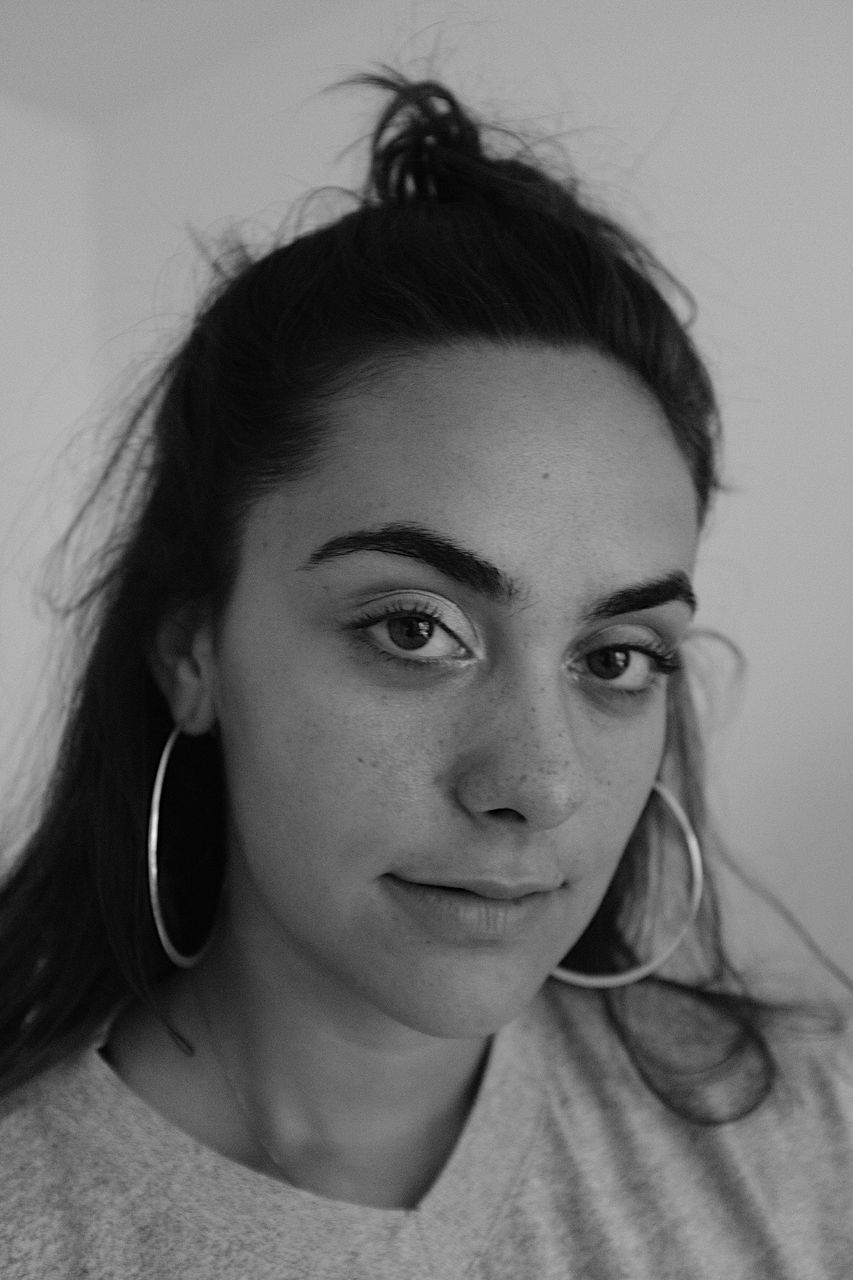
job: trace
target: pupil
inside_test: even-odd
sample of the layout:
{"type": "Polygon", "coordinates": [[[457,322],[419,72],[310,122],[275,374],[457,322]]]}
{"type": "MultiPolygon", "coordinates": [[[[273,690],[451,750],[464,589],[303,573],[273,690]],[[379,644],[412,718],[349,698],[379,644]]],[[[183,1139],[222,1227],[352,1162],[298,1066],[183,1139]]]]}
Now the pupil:
{"type": "Polygon", "coordinates": [[[408,616],[390,619],[388,623],[388,633],[394,644],[401,649],[412,650],[420,648],[431,639],[434,629],[434,624],[428,619],[408,616]]]}
{"type": "Polygon", "coordinates": [[[590,655],[588,660],[591,671],[598,677],[604,679],[613,679],[624,673],[629,668],[631,657],[630,652],[625,649],[603,649],[590,655]]]}

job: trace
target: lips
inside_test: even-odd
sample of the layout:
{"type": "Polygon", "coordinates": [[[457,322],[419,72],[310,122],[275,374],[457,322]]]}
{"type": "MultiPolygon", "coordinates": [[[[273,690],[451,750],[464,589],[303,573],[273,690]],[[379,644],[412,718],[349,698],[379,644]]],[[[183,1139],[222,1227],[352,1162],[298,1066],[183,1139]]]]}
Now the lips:
{"type": "Polygon", "coordinates": [[[419,934],[427,933],[433,939],[455,947],[519,945],[534,936],[537,923],[543,922],[557,906],[565,885],[556,886],[542,879],[511,880],[507,879],[475,878],[439,880],[406,878],[389,873],[380,878],[386,892],[396,911],[401,911],[415,926],[419,934]]]}
{"type": "Polygon", "coordinates": [[[551,882],[527,880],[511,882],[488,879],[429,881],[397,876],[393,878],[412,885],[429,888],[458,891],[486,899],[512,901],[522,899],[532,895],[551,892],[562,886],[551,882]]]}

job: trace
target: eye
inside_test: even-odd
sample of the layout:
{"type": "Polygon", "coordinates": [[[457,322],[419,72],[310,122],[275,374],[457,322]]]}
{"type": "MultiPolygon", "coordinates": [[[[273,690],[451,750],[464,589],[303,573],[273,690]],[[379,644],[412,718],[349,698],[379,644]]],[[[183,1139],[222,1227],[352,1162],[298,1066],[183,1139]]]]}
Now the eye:
{"type": "Polygon", "coordinates": [[[380,647],[391,653],[402,652],[408,657],[416,654],[423,660],[429,659],[467,656],[467,650],[451,632],[428,615],[411,613],[389,616],[365,629],[380,647]]]}
{"type": "Polygon", "coordinates": [[[464,660],[472,657],[472,651],[443,619],[443,611],[437,601],[418,601],[381,602],[353,623],[352,628],[357,638],[369,645],[379,657],[413,665],[423,665],[464,660]]]}
{"type": "Polygon", "coordinates": [[[632,694],[645,692],[653,686],[661,675],[680,670],[681,662],[677,652],[660,647],[620,644],[615,644],[600,647],[585,654],[580,661],[586,673],[612,690],[632,694]]]}

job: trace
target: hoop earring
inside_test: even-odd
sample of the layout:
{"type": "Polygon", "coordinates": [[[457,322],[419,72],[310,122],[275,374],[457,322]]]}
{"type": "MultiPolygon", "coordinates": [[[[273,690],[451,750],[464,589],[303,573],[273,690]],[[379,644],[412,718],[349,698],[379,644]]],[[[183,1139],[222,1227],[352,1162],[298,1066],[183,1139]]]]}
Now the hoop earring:
{"type": "Polygon", "coordinates": [[[670,791],[662,783],[654,782],[653,789],[665,803],[678,825],[683,835],[688,856],[692,882],[688,917],[684,924],[660,955],[650,961],[639,964],[623,972],[610,975],[589,975],[559,966],[553,970],[550,976],[562,982],[580,987],[595,989],[615,988],[636,982],[656,971],[681,944],[697,916],[701,901],[703,888],[703,862],[700,844],[686,813],[670,791]]]}
{"type": "Polygon", "coordinates": [[[149,812],[147,847],[147,862],[149,895],[154,922],[161,947],[171,962],[181,968],[191,968],[201,959],[209,944],[209,931],[201,946],[183,951],[176,946],[170,934],[161,897],[161,872],[159,856],[160,815],[162,795],[168,765],[174,747],[182,731],[177,725],[170,734],[162,751],[156,771],[149,812]]]}

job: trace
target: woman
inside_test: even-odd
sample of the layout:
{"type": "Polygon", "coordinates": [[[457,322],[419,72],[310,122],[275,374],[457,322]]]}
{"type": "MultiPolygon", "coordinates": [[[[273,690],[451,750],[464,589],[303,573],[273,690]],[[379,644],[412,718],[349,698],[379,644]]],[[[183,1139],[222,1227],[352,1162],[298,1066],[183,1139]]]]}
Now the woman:
{"type": "Polygon", "coordinates": [[[526,156],[490,153],[478,126],[440,84],[372,77],[391,97],[376,127],[365,197],[340,219],[228,271],[129,425],[103,480],[127,470],[126,518],[80,604],[90,644],[41,821],[2,895],[3,1276],[769,1276],[846,1275],[850,1243],[851,1085],[841,1046],[805,1040],[740,987],[721,947],[715,898],[702,862],[701,762],[684,665],[698,535],[717,483],[717,416],[708,375],[667,295],[673,284],[638,244],[526,156]]]}

